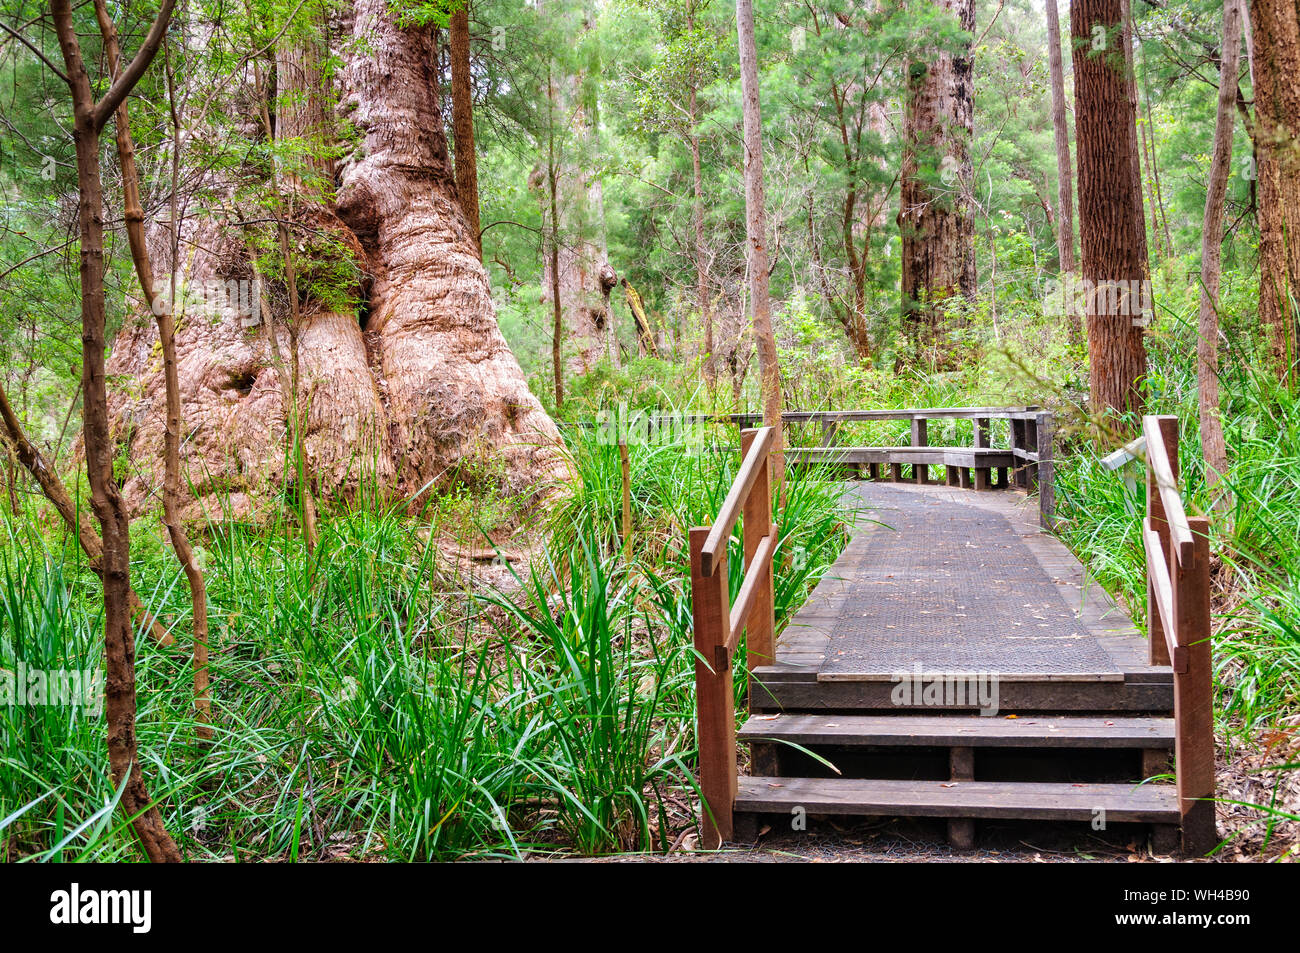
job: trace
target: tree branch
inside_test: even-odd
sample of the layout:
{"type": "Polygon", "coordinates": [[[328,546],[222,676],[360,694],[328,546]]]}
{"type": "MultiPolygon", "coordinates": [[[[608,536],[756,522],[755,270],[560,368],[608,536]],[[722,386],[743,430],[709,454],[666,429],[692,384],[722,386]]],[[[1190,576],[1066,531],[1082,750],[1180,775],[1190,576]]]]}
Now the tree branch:
{"type": "Polygon", "coordinates": [[[163,0],[162,5],[142,45],[132,60],[113,82],[109,90],[94,108],[94,125],[97,132],[103,129],[109,119],[143,76],[161,45],[175,4],[175,0],[163,0]]]}

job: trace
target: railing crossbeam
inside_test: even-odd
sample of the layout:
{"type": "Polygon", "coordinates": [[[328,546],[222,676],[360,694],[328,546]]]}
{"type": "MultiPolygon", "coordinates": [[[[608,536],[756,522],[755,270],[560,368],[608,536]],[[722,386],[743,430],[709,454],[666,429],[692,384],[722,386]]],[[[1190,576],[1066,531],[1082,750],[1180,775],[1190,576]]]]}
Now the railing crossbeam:
{"type": "Polygon", "coordinates": [[[1149,657],[1152,665],[1171,665],[1173,673],[1175,731],[1175,777],[1180,806],[1183,849],[1186,854],[1204,855],[1218,843],[1215,816],[1215,756],[1210,608],[1209,523],[1205,517],[1188,517],[1178,489],[1178,421],[1172,416],[1146,416],[1143,422],[1147,461],[1147,514],[1142,527],[1147,579],[1149,657]]]}

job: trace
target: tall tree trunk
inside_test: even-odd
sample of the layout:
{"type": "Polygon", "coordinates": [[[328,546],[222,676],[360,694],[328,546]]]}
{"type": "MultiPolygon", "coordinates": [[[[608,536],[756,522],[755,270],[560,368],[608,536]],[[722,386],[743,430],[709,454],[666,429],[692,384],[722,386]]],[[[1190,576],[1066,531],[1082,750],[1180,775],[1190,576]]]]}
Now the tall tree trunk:
{"type": "Polygon", "coordinates": [[[469,0],[465,1],[451,13],[449,27],[452,97],[454,158],[454,170],[458,196],[481,259],[480,220],[473,114],[470,59],[469,0]]]}
{"type": "Polygon", "coordinates": [[[377,338],[388,397],[386,412],[399,453],[393,462],[411,490],[445,478],[459,464],[490,473],[504,468],[502,493],[531,494],[544,482],[569,475],[557,451],[560,435],[534,395],[498,327],[487,276],[455,193],[441,118],[433,92],[431,30],[421,27],[399,28],[385,0],[355,0],[353,30],[359,49],[342,73],[346,99],[357,106],[355,120],[365,137],[363,158],[343,170],[337,209],[360,239],[374,275],[367,330],[377,338]]]}
{"type": "Polygon", "coordinates": [[[705,239],[700,138],[695,131],[697,100],[696,93],[693,88],[689,94],[689,109],[692,131],[690,135],[690,148],[692,160],[693,218],[696,267],[697,300],[703,323],[705,361],[704,366],[704,378],[710,391],[717,383],[717,369],[715,357],[714,318],[709,290],[707,255],[705,239]]]}
{"type": "MultiPolygon", "coordinates": [[[[181,467],[182,411],[175,343],[175,319],[172,308],[155,309],[154,274],[146,240],[143,209],[140,201],[138,172],[127,104],[124,99],[114,115],[115,134],[124,198],[124,216],[131,254],[144,299],[155,314],[164,372],[166,400],[166,419],[164,443],[164,467],[163,518],[175,555],[183,570],[191,596],[193,701],[198,739],[209,740],[213,737],[208,665],[209,635],[206,582],[181,519],[181,467]]],[[[175,274],[179,256],[179,195],[181,132],[169,66],[167,80],[173,124],[171,202],[171,302],[176,301],[175,274]]],[[[116,30],[103,0],[94,3],[110,74],[115,79],[120,73],[120,51],[116,30]]]]}
{"type": "MultiPolygon", "coordinates": [[[[698,128],[699,101],[698,91],[692,81],[687,100],[688,141],[692,160],[693,216],[697,292],[697,301],[702,319],[704,339],[704,379],[710,392],[717,385],[717,369],[714,318],[708,280],[709,259],[705,244],[703,183],[701,156],[701,139],[698,128]]],[[[687,5],[687,32],[693,35],[696,28],[696,3],[692,2],[687,5]]]]}
{"type": "Polygon", "coordinates": [[[1061,272],[1072,274],[1076,268],[1074,236],[1074,205],[1073,174],[1066,109],[1063,63],[1057,0],[1046,0],[1046,12],[1049,46],[1049,66],[1052,95],[1052,114],[1058,174],[1057,242],[1061,272]]]}
{"type": "Polygon", "coordinates": [[[773,447],[773,478],[780,485],[784,478],[784,442],[782,430],[782,384],[770,308],[769,285],[769,258],[765,241],[766,222],[761,115],[752,0],[736,0],[742,97],[747,265],[756,349],[759,355],[764,424],[775,428],[773,447]]]}
{"type": "Polygon", "coordinates": [[[1123,67],[1129,106],[1134,117],[1134,140],[1130,155],[1131,174],[1138,199],[1141,227],[1139,236],[1140,254],[1149,275],[1149,251],[1143,207],[1144,187],[1141,158],[1145,142],[1136,124],[1139,113],[1139,102],[1134,62],[1131,0],[1120,0],[1121,16],[1121,25],[1119,39],[1123,52],[1123,67]]]}
{"type": "Polygon", "coordinates": [[[1224,208],[1231,163],[1242,30],[1241,0],[1226,0],[1224,6],[1216,121],[1202,232],[1201,294],[1199,315],[1197,361],[1200,433],[1208,483],[1213,486],[1227,470],[1227,458],[1219,397],[1218,314],[1224,208]]]}
{"type": "Polygon", "coordinates": [[[130,614],[129,523],[127,509],[113,474],[113,446],[110,433],[105,362],[106,353],[103,227],[103,195],[99,154],[101,129],[146,70],[159,49],[175,0],[165,0],[139,52],[97,102],[75,30],[70,0],[51,0],[51,9],[74,107],[73,134],[78,174],[82,343],[83,433],[92,507],[101,525],[106,652],[105,707],[110,771],[114,784],[121,786],[120,804],[151,862],[178,862],[183,859],[146,787],[139,763],[136,735],[135,646],[130,614]]]}
{"type": "MultiPolygon", "coordinates": [[[[556,179],[556,216],[551,229],[560,237],[543,261],[542,298],[549,303],[557,285],[566,333],[572,346],[567,349],[566,372],[577,375],[589,372],[606,353],[606,329],[598,274],[605,263],[603,192],[600,177],[592,174],[599,151],[599,120],[596,98],[591,92],[591,78],[585,68],[564,72],[548,66],[547,96],[556,179]]],[[[585,9],[574,12],[554,0],[535,4],[547,16],[567,18],[564,25],[573,31],[577,43],[593,29],[585,9]]]]}
{"type": "Polygon", "coordinates": [[[1295,0],[1251,0],[1251,19],[1254,38],[1255,124],[1257,156],[1260,283],[1259,316],[1268,337],[1271,368],[1280,381],[1293,390],[1300,382],[1297,347],[1297,320],[1300,315],[1300,85],[1300,3],[1295,0]]]}
{"type": "MultiPolygon", "coordinates": [[[[1174,248],[1168,221],[1167,209],[1164,204],[1155,134],[1156,130],[1152,107],[1152,99],[1149,88],[1149,75],[1144,65],[1143,85],[1146,119],[1144,126],[1149,152],[1148,163],[1151,175],[1152,196],[1151,202],[1159,217],[1153,215],[1153,230],[1158,228],[1163,236],[1165,250],[1168,255],[1173,255],[1174,248]]],[[[1145,54],[1142,61],[1145,65],[1145,54]]]]}
{"type": "Polygon", "coordinates": [[[1090,370],[1090,396],[1094,411],[1142,412],[1141,381],[1146,371],[1142,293],[1133,294],[1146,279],[1145,234],[1140,193],[1133,175],[1133,152],[1137,148],[1136,119],[1126,80],[1126,59],[1122,46],[1123,26],[1121,0],[1071,0],[1071,28],[1076,101],[1076,146],[1078,158],[1082,280],[1091,289],[1086,306],[1090,370]]]}
{"type": "Polygon", "coordinates": [[[547,169],[549,244],[547,251],[548,270],[544,268],[544,282],[549,289],[552,308],[552,367],[556,408],[562,410],[564,399],[564,365],[562,354],[564,337],[563,308],[560,284],[560,249],[558,187],[559,172],[555,148],[554,125],[554,99],[551,103],[550,123],[548,127],[548,160],[547,169]]]}
{"type": "MultiPolygon", "coordinates": [[[[907,66],[899,222],[902,241],[901,268],[903,324],[919,350],[940,364],[948,363],[943,325],[944,301],[956,295],[971,299],[977,290],[970,189],[972,170],[970,147],[973,131],[973,58],[970,39],[966,40],[958,53],[931,50],[924,59],[913,59],[907,66]],[[930,184],[937,175],[944,184],[940,190],[930,184]]],[[[939,5],[953,15],[960,29],[971,34],[975,25],[975,0],[938,0],[939,5]]]]}
{"type": "Polygon", "coordinates": [[[607,357],[613,369],[619,369],[621,365],[618,341],[616,331],[616,322],[611,300],[611,292],[618,282],[618,277],[611,265],[606,261],[600,268],[598,277],[602,296],[602,307],[605,315],[604,326],[606,335],[607,357]]]}

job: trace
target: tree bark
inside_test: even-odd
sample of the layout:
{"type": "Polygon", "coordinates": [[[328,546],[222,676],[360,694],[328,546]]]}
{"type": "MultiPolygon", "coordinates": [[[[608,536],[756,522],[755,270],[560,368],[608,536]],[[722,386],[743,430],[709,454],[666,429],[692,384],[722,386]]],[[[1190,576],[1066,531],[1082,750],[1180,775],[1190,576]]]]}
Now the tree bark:
{"type": "MultiPolygon", "coordinates": [[[[901,263],[902,307],[904,326],[920,351],[941,366],[949,363],[944,340],[944,301],[955,296],[972,299],[976,291],[973,219],[969,192],[972,172],[970,147],[973,131],[973,57],[968,39],[959,53],[932,50],[925,59],[913,59],[907,66],[899,224],[902,241],[901,263]],[[930,183],[938,175],[944,185],[937,189],[930,183]]],[[[974,0],[938,0],[941,7],[952,14],[963,31],[973,32],[975,24],[974,0]]]]}
{"type": "Polygon", "coordinates": [[[121,809],[129,819],[147,857],[153,862],[178,862],[183,859],[146,787],[139,763],[136,738],[135,645],[130,615],[129,517],[113,473],[113,453],[107,400],[103,226],[103,195],[99,154],[101,128],[141,77],[158,51],[175,1],[165,0],[142,46],[131,63],[119,73],[103,98],[96,101],[75,30],[70,0],[50,0],[52,13],[74,107],[73,134],[78,173],[82,344],[83,432],[92,507],[101,525],[106,652],[105,705],[110,772],[115,785],[121,785],[121,809]]]}
{"type": "Polygon", "coordinates": [[[456,470],[492,474],[500,492],[529,496],[540,484],[569,474],[558,452],[559,433],[535,397],[499,329],[485,271],[455,192],[441,119],[433,91],[431,30],[423,27],[399,28],[384,0],[356,0],[352,30],[361,51],[350,59],[342,75],[346,101],[356,105],[355,122],[364,135],[364,157],[344,169],[338,199],[339,214],[360,239],[374,277],[367,330],[376,336],[387,387],[387,413],[399,476],[412,491],[448,477],[456,470]]]}
{"type": "Polygon", "coordinates": [[[695,130],[697,102],[696,90],[691,89],[689,95],[689,110],[692,129],[690,137],[690,147],[692,163],[693,203],[693,217],[696,265],[697,300],[702,318],[704,339],[703,344],[705,354],[704,367],[704,378],[710,391],[717,383],[717,369],[715,357],[714,319],[709,290],[704,223],[703,194],[703,181],[701,167],[700,139],[695,130]]]}
{"type": "MultiPolygon", "coordinates": [[[[559,434],[537,401],[500,333],[479,251],[459,204],[434,84],[432,28],[398,28],[381,2],[358,2],[329,26],[348,53],[340,72],[322,78],[318,50],[300,48],[301,34],[276,52],[279,113],[272,121],[277,138],[315,143],[305,150],[286,145],[276,181],[261,184],[272,224],[249,224],[223,171],[202,181],[207,209],[182,222],[183,276],[186,289],[239,286],[247,309],[196,306],[176,330],[177,360],[186,426],[186,465],[195,496],[186,505],[187,519],[212,510],[254,522],[279,505],[284,486],[298,480],[305,505],[315,499],[406,501],[415,508],[429,491],[463,481],[528,497],[569,473],[558,453],[559,434]],[[364,142],[336,168],[327,160],[332,112],[313,103],[329,104],[331,82],[364,142]],[[263,303],[247,290],[258,282],[249,244],[255,240],[269,282],[263,303]],[[285,445],[301,447],[286,460],[285,445]]],[[[140,472],[125,487],[138,512],[157,492],[166,414],[163,380],[147,328],[128,320],[114,345],[112,370],[141,381],[140,393],[115,395],[118,436],[140,472]]],[[[239,103],[259,102],[252,66],[229,93],[239,103]]],[[[257,139],[256,116],[247,117],[244,135],[257,139]]]]}
{"type": "Polygon", "coordinates": [[[476,153],[475,147],[470,59],[469,0],[464,0],[463,4],[452,11],[449,26],[452,97],[454,158],[454,170],[458,196],[469,227],[482,259],[476,153]]]}
{"type": "Polygon", "coordinates": [[[764,424],[775,428],[775,437],[772,447],[773,478],[779,487],[784,481],[784,442],[782,429],[782,384],[770,307],[769,286],[769,258],[765,240],[766,221],[761,114],[752,0],[736,0],[742,98],[747,265],[756,348],[759,355],[764,424]]]}
{"type": "MultiPolygon", "coordinates": [[[[176,357],[174,315],[171,308],[155,309],[154,275],[145,234],[143,209],[139,198],[139,178],[127,104],[125,98],[114,114],[116,143],[124,197],[124,216],[133,262],[145,301],[155,313],[164,372],[167,414],[164,442],[164,467],[163,518],[175,555],[186,578],[191,597],[192,619],[192,679],[197,738],[209,741],[213,736],[208,667],[209,632],[206,583],[181,518],[182,497],[180,447],[182,436],[182,408],[176,357]]],[[[167,76],[173,126],[172,148],[171,231],[172,286],[169,301],[175,301],[175,266],[179,259],[179,189],[181,140],[171,75],[167,76]]],[[[95,0],[94,4],[110,75],[115,79],[120,73],[120,50],[116,29],[109,15],[105,0],[95,0]]]]}
{"type": "Polygon", "coordinates": [[[1219,323],[1218,316],[1224,205],[1230,174],[1242,32],[1242,0],[1226,0],[1224,5],[1216,121],[1202,232],[1201,292],[1198,328],[1197,362],[1200,433],[1208,484],[1213,486],[1226,471],[1228,465],[1219,398],[1219,323]]]}
{"type": "Polygon", "coordinates": [[[644,305],[640,295],[624,277],[621,281],[623,285],[628,306],[633,315],[636,326],[639,355],[646,356],[659,357],[653,330],[648,317],[644,309],[644,305]]]}
{"type": "Polygon", "coordinates": [[[550,300],[552,307],[552,368],[556,408],[561,411],[564,401],[564,365],[562,352],[564,337],[563,307],[560,284],[560,248],[558,194],[558,171],[555,149],[554,124],[554,101],[552,97],[550,115],[551,121],[548,131],[548,153],[547,180],[549,203],[549,246],[547,250],[548,274],[544,268],[544,283],[550,288],[550,300]]]}
{"type": "MultiPolygon", "coordinates": [[[[606,352],[606,333],[599,281],[599,270],[607,263],[602,183],[591,171],[599,152],[597,104],[586,68],[562,73],[553,62],[548,68],[547,96],[550,125],[548,136],[551,157],[547,183],[554,186],[552,232],[557,237],[543,261],[542,298],[549,303],[558,292],[565,330],[571,346],[567,349],[566,372],[575,375],[585,374],[597,365],[606,352]],[[555,182],[548,181],[553,171],[555,182]]],[[[559,3],[538,1],[536,6],[548,16],[566,18],[565,27],[573,31],[576,42],[593,28],[586,9],[572,12],[559,3]]]]}
{"type": "Polygon", "coordinates": [[[1254,36],[1255,107],[1255,136],[1257,155],[1260,283],[1259,316],[1267,335],[1271,370],[1288,389],[1295,389],[1298,383],[1297,322],[1300,298],[1300,85],[1300,3],[1295,0],[1252,0],[1250,17],[1254,36]]]}
{"type": "Polygon", "coordinates": [[[1089,294],[1086,307],[1090,371],[1090,398],[1094,412],[1142,412],[1141,382],[1146,372],[1142,295],[1131,293],[1146,279],[1145,238],[1141,197],[1133,173],[1133,153],[1137,146],[1135,113],[1127,90],[1121,0],[1072,0],[1071,25],[1076,103],[1076,144],[1079,172],[1079,200],[1083,282],[1097,291],[1089,294]]]}
{"type": "MultiPolygon", "coordinates": [[[[1138,198],[1141,227],[1139,236],[1141,257],[1149,271],[1150,259],[1143,206],[1144,182],[1142,171],[1142,155],[1145,145],[1145,140],[1136,122],[1139,111],[1139,101],[1134,60],[1131,0],[1120,0],[1121,16],[1120,39],[1124,60],[1124,73],[1129,103],[1134,119],[1134,141],[1130,154],[1130,161],[1134,186],[1138,198]]],[[[1156,237],[1158,250],[1158,233],[1152,228],[1156,237]]]]}
{"type": "Polygon", "coordinates": [[[1057,238],[1060,267],[1061,272],[1072,274],[1076,268],[1074,236],[1074,203],[1073,174],[1066,109],[1063,63],[1057,0],[1046,0],[1046,12],[1049,46],[1049,66],[1052,95],[1052,115],[1058,174],[1057,238]]]}

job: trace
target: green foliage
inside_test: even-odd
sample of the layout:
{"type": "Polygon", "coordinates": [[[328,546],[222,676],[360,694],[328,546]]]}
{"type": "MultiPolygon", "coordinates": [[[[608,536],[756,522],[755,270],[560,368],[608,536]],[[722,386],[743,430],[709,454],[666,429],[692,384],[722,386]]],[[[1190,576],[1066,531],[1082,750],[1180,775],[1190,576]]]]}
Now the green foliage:
{"type": "MultiPolygon", "coordinates": [[[[457,512],[483,514],[468,501],[439,501],[421,518],[361,509],[322,520],[321,542],[310,557],[291,526],[248,527],[228,522],[208,527],[201,550],[208,584],[216,738],[210,747],[194,748],[187,654],[157,647],[138,632],[139,738],[146,771],[169,826],[191,858],[383,856],[404,860],[519,855],[530,850],[665,849],[672,827],[663,800],[693,785],[693,656],[689,600],[683,579],[685,527],[708,519],[735,473],[728,454],[682,455],[682,448],[635,448],[638,478],[635,540],[625,553],[617,540],[618,497],[609,495],[609,449],[591,440],[574,451],[582,488],[556,512],[569,531],[555,535],[518,591],[478,599],[459,594],[465,583],[437,554],[438,533],[457,528],[457,512]]],[[[40,856],[101,860],[134,857],[130,836],[103,806],[113,800],[99,720],[76,708],[18,706],[0,709],[0,850],[9,859],[40,856]]],[[[98,582],[71,546],[53,550],[37,530],[10,522],[0,553],[0,670],[13,672],[18,661],[33,668],[99,669],[101,600],[98,582]]],[[[776,572],[777,620],[785,621],[840,550],[848,517],[837,485],[814,474],[794,474],[777,515],[782,534],[776,572]]],[[[157,534],[136,530],[132,580],[150,610],[181,634],[188,629],[189,600],[173,559],[157,534]]],[[[739,587],[739,536],[733,540],[733,588],[739,587]]]]}
{"type": "MultiPolygon", "coordinates": [[[[1300,642],[1295,638],[1300,617],[1300,494],[1293,477],[1300,465],[1300,430],[1295,399],[1258,371],[1250,339],[1234,341],[1225,355],[1221,375],[1223,420],[1230,470],[1215,488],[1207,485],[1199,440],[1195,362],[1195,311],[1188,307],[1180,313],[1167,314],[1154,330],[1149,378],[1150,412],[1174,414],[1180,419],[1180,481],[1191,511],[1211,514],[1211,549],[1217,593],[1215,608],[1217,713],[1224,729],[1242,741],[1290,716],[1300,692],[1300,642]]],[[[1119,594],[1140,622],[1145,616],[1145,559],[1139,532],[1146,501],[1140,472],[1132,487],[1097,461],[1113,448],[1078,436],[1070,442],[1056,481],[1064,536],[1099,580],[1119,594]]]]}

